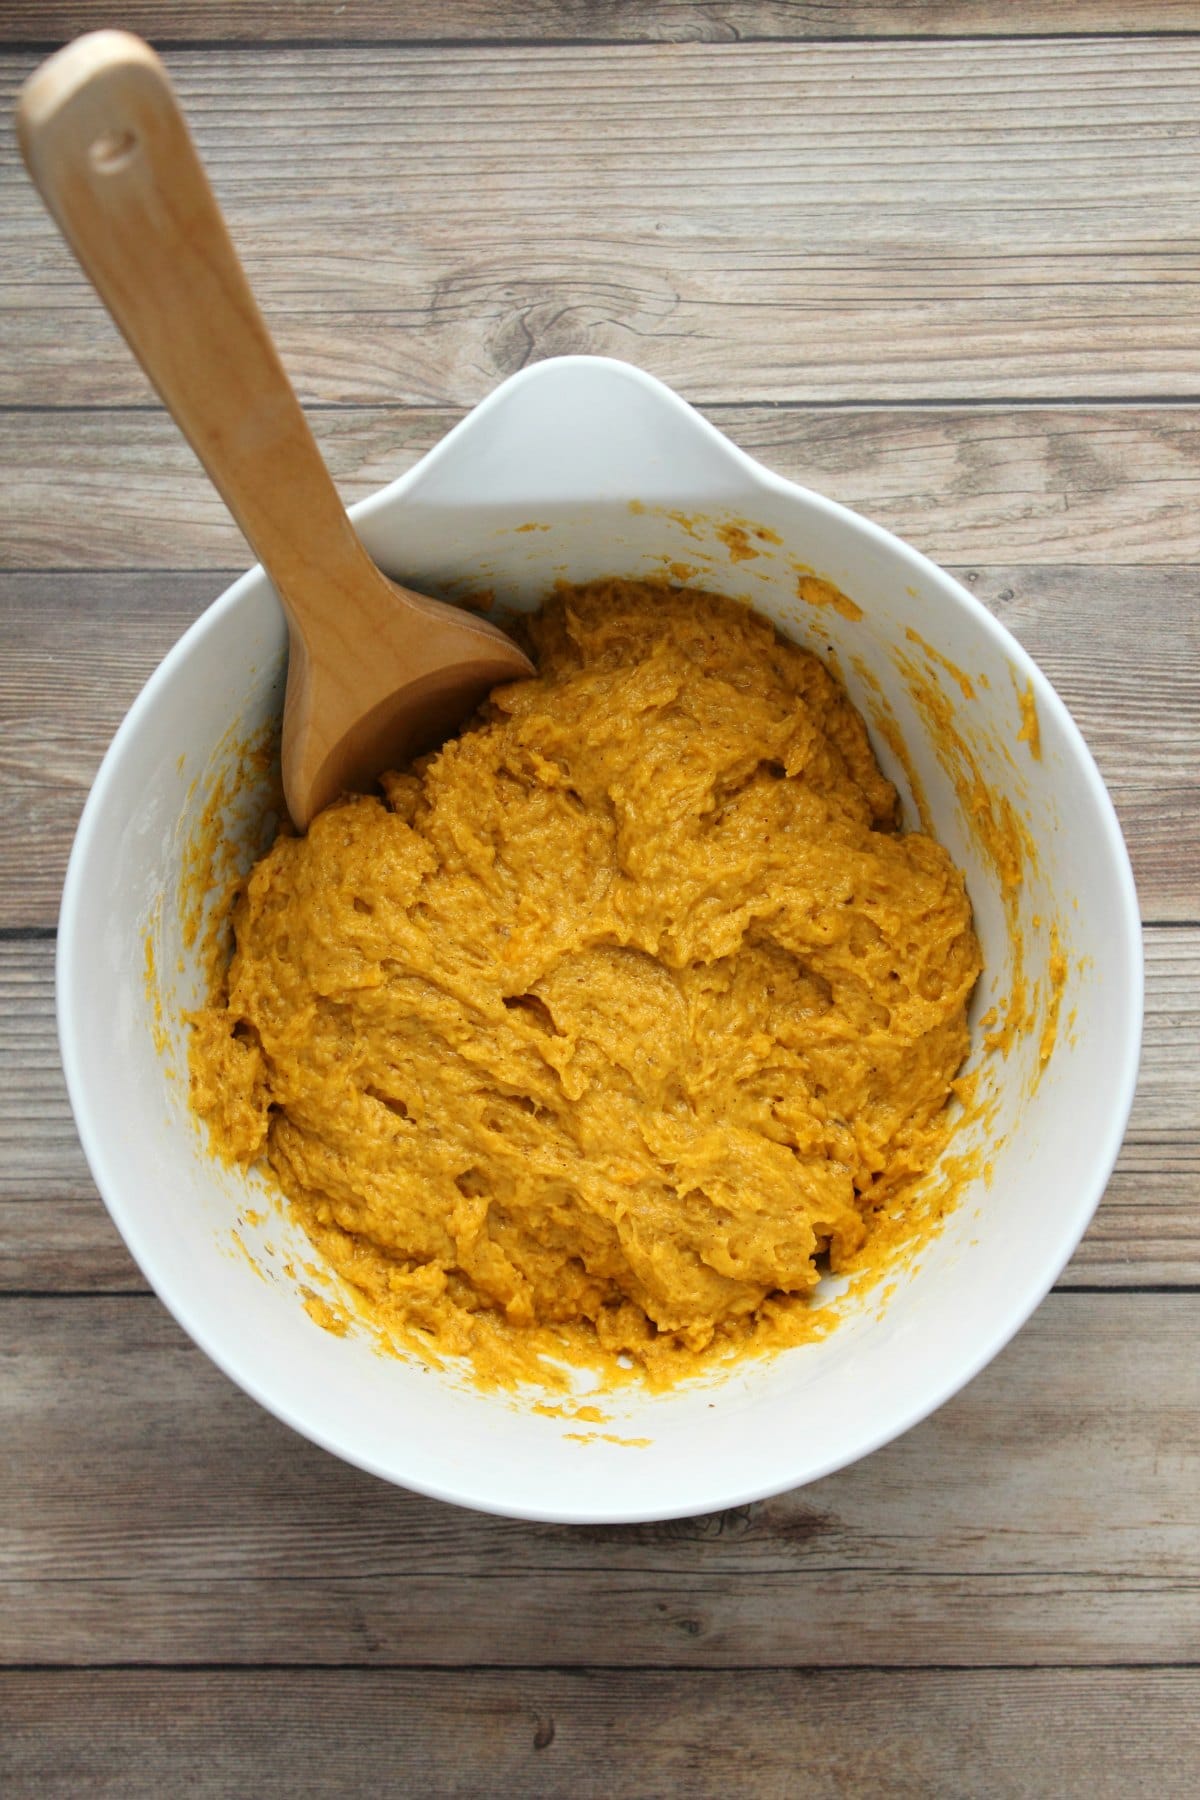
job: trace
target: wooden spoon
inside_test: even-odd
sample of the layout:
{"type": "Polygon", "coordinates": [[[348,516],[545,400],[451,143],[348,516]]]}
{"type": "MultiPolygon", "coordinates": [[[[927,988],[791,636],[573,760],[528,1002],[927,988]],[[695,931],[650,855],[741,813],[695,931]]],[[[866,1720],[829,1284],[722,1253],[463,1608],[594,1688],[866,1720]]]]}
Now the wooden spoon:
{"type": "Polygon", "coordinates": [[[290,634],[282,749],[284,789],[292,819],[300,830],[340,791],[366,789],[383,770],[432,745],[462,721],[492,685],[530,675],[531,663],[499,629],[483,620],[393,583],[375,566],[346,515],[247,283],[166,74],[154,51],[133,35],[106,30],[81,37],[44,63],[24,86],[17,109],[18,134],[28,171],[70,246],[258,556],[282,601],[290,634]]]}

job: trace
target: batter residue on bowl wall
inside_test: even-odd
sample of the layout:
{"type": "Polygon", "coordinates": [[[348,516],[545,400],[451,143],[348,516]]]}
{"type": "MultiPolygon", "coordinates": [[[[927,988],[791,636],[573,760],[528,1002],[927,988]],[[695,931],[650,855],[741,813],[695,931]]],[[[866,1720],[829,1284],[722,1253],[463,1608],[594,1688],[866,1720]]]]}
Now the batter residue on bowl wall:
{"type": "Polygon", "coordinates": [[[981,963],[962,876],[929,835],[899,832],[895,791],[878,770],[863,723],[826,667],[741,604],[698,592],[615,580],[560,591],[527,626],[538,677],[497,691],[471,728],[411,772],[384,777],[385,798],[349,797],[321,813],[304,839],[282,834],[253,870],[234,909],[235,952],[210,1005],[193,1020],[192,1100],[221,1156],[246,1163],[265,1158],[311,1240],[378,1323],[428,1356],[465,1356],[480,1381],[546,1379],[544,1356],[669,1382],[743,1350],[777,1348],[826,1330],[830,1319],[808,1301],[823,1269],[857,1266],[875,1235],[889,1241],[947,1142],[952,1087],[968,1050],[967,1006],[981,963]]]}

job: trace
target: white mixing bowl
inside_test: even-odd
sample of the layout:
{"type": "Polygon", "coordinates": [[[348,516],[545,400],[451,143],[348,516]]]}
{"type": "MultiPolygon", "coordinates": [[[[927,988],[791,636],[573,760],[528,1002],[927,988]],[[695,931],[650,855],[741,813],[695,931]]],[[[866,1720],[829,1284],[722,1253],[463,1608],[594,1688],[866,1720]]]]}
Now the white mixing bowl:
{"type": "MultiPolygon", "coordinates": [[[[566,1522],[652,1519],[724,1508],[816,1479],[897,1436],[961,1388],[996,1354],[1044,1296],[1083,1234],[1113,1166],[1132,1100],[1140,1043],[1143,972],[1137,903],[1124,843],[1098,771],[1065,708],[1017,643],[958,582],[879,527],[762,469],[653,378],[609,359],[567,358],[538,364],[507,381],[406,476],[355,510],[362,537],[384,569],[420,589],[452,596],[490,587],[515,604],[532,607],[558,578],[654,574],[746,596],[791,636],[836,655],[852,695],[871,721],[890,704],[941,839],[966,871],[986,963],[973,1019],[1007,994],[1014,970],[1001,883],[905,678],[904,659],[941,684],[992,797],[1007,796],[1038,847],[1016,896],[1028,976],[1046,999],[1053,925],[1068,966],[1055,1050],[1039,1077],[1039,1029],[1018,1038],[1007,1058],[985,1050],[977,1023],[973,1056],[996,1095],[986,1152],[991,1164],[913,1266],[890,1273],[894,1294],[866,1296],[826,1339],[656,1398],[630,1389],[602,1400],[599,1425],[534,1411],[529,1397],[489,1396],[404,1356],[380,1355],[367,1334],[326,1331],[303,1309],[312,1249],[257,1183],[217,1165],[187,1109],[185,1010],[201,998],[197,958],[181,926],[181,866],[212,785],[242,740],[279,712],[286,641],[277,601],[261,570],[244,575],[187,632],[138,697],[103,763],[81,822],[63,891],[57,1009],[64,1068],[83,1146],[100,1191],[132,1254],[173,1316],[224,1371],[280,1419],[350,1462],[420,1492],[499,1514],[566,1522]],[[836,584],[863,609],[861,621],[797,598],[797,561],[836,584]],[[1033,694],[1040,726],[1041,760],[1020,739],[1019,690],[1033,694]],[[974,698],[905,632],[911,629],[972,679],[974,698]],[[147,977],[147,935],[153,943],[158,985],[147,977]]],[[[252,856],[253,805],[227,814],[244,859],[252,856]]],[[[885,742],[873,733],[884,769],[911,791],[885,742]]],[[[983,1139],[979,1125],[960,1133],[958,1152],[983,1139]]]]}

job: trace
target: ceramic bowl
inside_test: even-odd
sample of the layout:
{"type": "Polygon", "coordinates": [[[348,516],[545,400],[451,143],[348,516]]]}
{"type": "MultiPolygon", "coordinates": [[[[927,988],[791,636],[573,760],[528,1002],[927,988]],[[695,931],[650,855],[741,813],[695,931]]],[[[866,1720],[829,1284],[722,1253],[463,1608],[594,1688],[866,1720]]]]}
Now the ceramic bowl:
{"type": "MultiPolygon", "coordinates": [[[[202,997],[198,947],[187,927],[200,817],[246,745],[279,715],[286,641],[279,605],[263,572],[253,569],[220,597],[175,646],[133,705],[103,763],[81,820],[64,890],[59,941],[58,1012],[63,1063],[81,1140],[99,1189],[134,1258],[181,1326],[235,1382],[291,1427],[346,1460],[412,1490],[499,1514],[557,1521],[632,1521],[713,1511],[815,1480],[898,1436],[960,1389],[998,1352],[1045,1295],[1082,1236],[1107,1182],[1131,1106],[1140,1042],[1143,973],[1137,902],[1123,840],[1099,773],[1065,707],[1016,641],[951,577],[879,526],[762,468],[652,377],[609,359],[565,358],[537,364],[505,382],[409,473],[355,509],[356,524],[383,569],[419,589],[455,598],[492,589],[515,607],[534,606],[556,579],[653,575],[739,595],[838,666],[913,817],[919,788],[936,833],[966,872],[986,965],[973,1008],[973,1059],[992,1117],[963,1125],[953,1149],[975,1153],[980,1172],[931,1244],[854,1303],[827,1338],[656,1397],[630,1389],[603,1399],[597,1426],[532,1410],[533,1396],[489,1395],[405,1355],[379,1355],[369,1332],[330,1333],[311,1317],[313,1251],[258,1179],[226,1170],[211,1157],[187,1107],[185,1011],[202,997]],[[997,813],[1006,802],[1030,848],[1017,886],[1008,885],[978,826],[980,794],[997,813]],[[1020,977],[1020,955],[1031,1022],[1004,1054],[984,1042],[1020,977]],[[840,610],[805,571],[831,582],[854,603],[840,610]],[[1052,1020],[1053,955],[1065,980],[1052,1020]]],[[[247,863],[263,831],[261,796],[244,782],[223,815],[231,853],[247,863]]]]}

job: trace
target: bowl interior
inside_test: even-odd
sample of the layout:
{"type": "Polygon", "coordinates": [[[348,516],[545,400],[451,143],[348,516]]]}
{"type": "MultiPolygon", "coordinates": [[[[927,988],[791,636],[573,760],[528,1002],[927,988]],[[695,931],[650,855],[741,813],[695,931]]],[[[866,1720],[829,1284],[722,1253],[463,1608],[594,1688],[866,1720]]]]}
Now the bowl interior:
{"type": "Polygon", "coordinates": [[[1136,903],[1123,845],[1104,788],[1065,709],[1017,644],[950,578],[885,532],[759,468],[656,382],[622,364],[575,358],[539,365],[504,385],[408,476],[358,509],[359,529],[384,568],[418,588],[459,599],[494,592],[529,608],[560,578],[651,575],[747,598],[787,633],[835,661],[915,824],[918,794],[937,834],[966,871],[985,957],[971,1056],[988,1113],[965,1125],[951,1148],[989,1165],[916,1263],[889,1272],[890,1298],[863,1296],[828,1339],[656,1398],[631,1390],[604,1397],[599,1425],[533,1412],[527,1400],[490,1396],[406,1357],[379,1355],[367,1333],[330,1334],[305,1311],[304,1293],[324,1293],[310,1246],[263,1189],[215,1163],[187,1109],[185,1012],[202,998],[199,946],[188,938],[189,892],[205,875],[195,856],[203,810],[217,795],[224,838],[236,860],[252,861],[271,822],[239,757],[273,725],[281,704],[286,639],[276,600],[257,570],[236,583],[177,645],[136,703],[105,762],[82,821],[64,895],[58,979],[62,1055],[84,1147],[105,1200],[141,1267],[184,1327],[233,1378],[292,1426],[351,1461],[420,1491],[515,1516],[594,1521],[672,1516],[730,1505],[815,1478],[898,1434],[971,1378],[1036,1305],[1081,1236],[1114,1161],[1131,1099],[1140,1037],[1141,973],[1136,903]],[[978,817],[980,789],[1027,842],[1015,885],[978,817]],[[1003,1010],[1022,980],[1031,1022],[1005,1053],[986,1049],[984,1017],[1003,1010]],[[836,585],[855,605],[840,611],[812,574],[836,585]]]}

